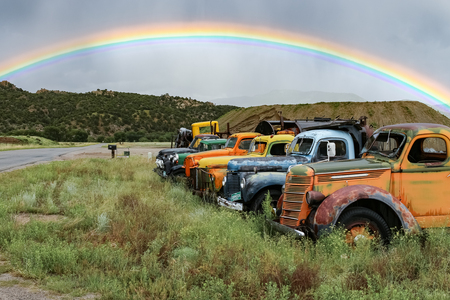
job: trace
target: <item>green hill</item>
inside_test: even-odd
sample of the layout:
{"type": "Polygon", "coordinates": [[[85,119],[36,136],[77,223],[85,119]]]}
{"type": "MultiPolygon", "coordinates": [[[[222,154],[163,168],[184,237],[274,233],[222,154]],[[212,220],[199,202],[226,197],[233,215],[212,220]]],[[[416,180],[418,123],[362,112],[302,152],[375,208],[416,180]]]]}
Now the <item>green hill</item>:
{"type": "Polygon", "coordinates": [[[427,105],[417,101],[381,101],[379,102],[324,102],[312,104],[284,105],[267,105],[244,108],[238,108],[229,112],[218,119],[220,128],[226,128],[226,124],[229,123],[231,132],[249,131],[254,130],[257,124],[262,120],[279,120],[279,112],[281,111],[284,118],[288,120],[302,119],[318,117],[323,117],[358,118],[362,116],[367,116],[369,124],[376,128],[386,125],[401,123],[412,123],[416,122],[427,123],[436,123],[450,126],[450,119],[427,105]]]}
{"type": "Polygon", "coordinates": [[[213,120],[235,108],[234,106],[222,105],[217,105],[207,102],[201,102],[193,99],[176,96],[171,96],[167,94],[159,96],[101,90],[84,93],[75,93],[42,89],[34,93],[27,92],[4,80],[0,85],[0,109],[2,116],[0,120],[0,134],[19,135],[42,135],[57,141],[83,141],[88,138],[102,140],[115,136],[118,139],[133,141],[144,139],[156,141],[168,140],[171,134],[181,127],[190,128],[191,124],[195,122],[213,120]]]}

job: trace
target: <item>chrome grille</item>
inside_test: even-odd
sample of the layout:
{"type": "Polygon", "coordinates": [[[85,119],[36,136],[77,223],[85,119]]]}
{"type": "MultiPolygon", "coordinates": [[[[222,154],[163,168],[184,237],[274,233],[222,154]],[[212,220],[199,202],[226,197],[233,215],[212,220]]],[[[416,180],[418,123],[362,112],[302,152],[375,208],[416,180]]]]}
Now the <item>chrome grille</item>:
{"type": "Polygon", "coordinates": [[[286,181],[284,194],[283,203],[282,213],[280,217],[280,223],[287,226],[292,227],[299,226],[299,215],[301,211],[301,207],[305,197],[305,193],[312,189],[313,177],[301,176],[293,176],[288,174],[286,181]]]}

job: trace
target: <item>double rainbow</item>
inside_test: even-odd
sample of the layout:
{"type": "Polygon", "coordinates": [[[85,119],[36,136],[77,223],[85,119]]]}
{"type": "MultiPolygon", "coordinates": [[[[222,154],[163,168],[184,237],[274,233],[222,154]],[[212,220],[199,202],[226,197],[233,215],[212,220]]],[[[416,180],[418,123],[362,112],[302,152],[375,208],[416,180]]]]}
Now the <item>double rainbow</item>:
{"type": "Polygon", "coordinates": [[[94,53],[141,45],[180,43],[225,43],[256,46],[281,50],[318,58],[336,64],[359,71],[389,83],[413,94],[426,103],[433,105],[438,105],[450,112],[450,91],[431,80],[411,70],[406,69],[401,66],[340,45],[309,36],[271,30],[266,28],[254,28],[225,24],[196,24],[191,26],[181,25],[176,26],[172,25],[156,26],[150,28],[144,27],[115,30],[58,45],[20,57],[7,64],[0,65],[0,80],[9,80],[24,73],[69,59],[94,53]]]}

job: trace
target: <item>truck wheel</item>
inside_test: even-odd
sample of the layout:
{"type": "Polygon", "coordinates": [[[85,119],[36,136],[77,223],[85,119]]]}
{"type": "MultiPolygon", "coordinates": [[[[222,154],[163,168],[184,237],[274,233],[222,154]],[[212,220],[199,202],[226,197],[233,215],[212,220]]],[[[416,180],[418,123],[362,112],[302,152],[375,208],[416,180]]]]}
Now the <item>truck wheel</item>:
{"type": "Polygon", "coordinates": [[[365,238],[372,239],[376,237],[380,238],[383,243],[387,243],[391,237],[391,232],[387,223],[381,216],[372,210],[364,207],[357,207],[344,212],[340,217],[337,224],[341,224],[347,231],[346,238],[347,242],[352,244],[360,238],[365,238]]]}
{"type": "Polygon", "coordinates": [[[258,193],[256,197],[255,197],[252,205],[250,206],[251,210],[257,213],[262,213],[263,209],[262,208],[262,204],[268,192],[270,192],[271,201],[271,205],[273,208],[277,208],[276,207],[278,200],[281,195],[281,191],[280,190],[272,189],[264,190],[258,193]]]}

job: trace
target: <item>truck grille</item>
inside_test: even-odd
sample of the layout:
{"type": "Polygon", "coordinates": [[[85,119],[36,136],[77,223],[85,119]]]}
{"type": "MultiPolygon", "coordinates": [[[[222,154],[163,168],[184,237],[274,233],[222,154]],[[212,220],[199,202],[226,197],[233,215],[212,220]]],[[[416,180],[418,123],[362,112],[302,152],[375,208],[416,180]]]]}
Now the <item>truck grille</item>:
{"type": "Polygon", "coordinates": [[[288,174],[286,181],[284,195],[282,213],[280,217],[280,223],[287,226],[291,227],[295,227],[299,226],[299,216],[301,211],[301,207],[305,197],[307,191],[311,190],[313,182],[313,177],[299,176],[293,176],[288,174]]]}
{"type": "Polygon", "coordinates": [[[227,173],[227,179],[226,184],[224,188],[224,193],[226,198],[229,198],[233,194],[240,191],[240,178],[239,173],[227,173]]]}
{"type": "Polygon", "coordinates": [[[203,191],[209,190],[214,193],[214,176],[206,171],[206,170],[199,168],[194,168],[191,172],[191,176],[190,176],[194,190],[201,191],[205,192],[203,191]]]}

